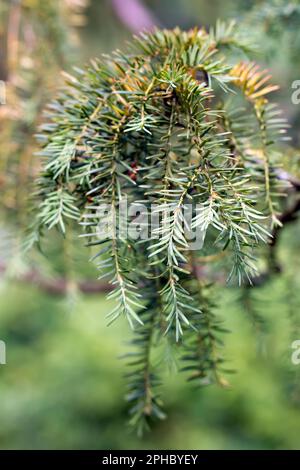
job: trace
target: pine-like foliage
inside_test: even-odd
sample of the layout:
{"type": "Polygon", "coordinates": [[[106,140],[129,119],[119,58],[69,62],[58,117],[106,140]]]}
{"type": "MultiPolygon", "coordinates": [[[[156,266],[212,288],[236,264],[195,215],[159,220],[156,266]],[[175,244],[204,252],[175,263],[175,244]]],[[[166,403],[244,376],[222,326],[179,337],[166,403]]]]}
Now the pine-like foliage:
{"type": "Polygon", "coordinates": [[[278,224],[278,197],[281,191],[276,172],[281,156],[274,144],[285,136],[285,123],[275,105],[268,102],[268,95],[277,88],[269,84],[270,77],[252,62],[236,60],[236,52],[244,54],[250,49],[239,37],[234,25],[219,24],[208,32],[203,29],[159,31],[135,37],[125,53],[118,51],[93,62],[84,70],[77,69],[74,76],[66,75],[66,86],[47,110],[48,122],[42,126],[39,136],[43,166],[37,185],[37,213],[31,239],[35,240],[49,228],[56,226],[63,234],[75,219],[84,227],[82,236],[95,251],[94,257],[102,276],[108,278],[113,288],[109,296],[115,300],[115,308],[109,315],[110,323],[123,315],[135,331],[128,398],[131,402],[132,423],[142,431],[149,419],[164,417],[156,388],[159,382],[152,355],[153,346],[165,339],[182,347],[183,368],[191,373],[191,378],[199,384],[216,382],[224,385],[221,335],[224,330],[215,314],[214,290],[203,278],[208,272],[202,266],[203,255],[220,258],[220,273],[226,271],[231,282],[251,281],[256,272],[256,261],[259,245],[267,242],[270,227],[278,224]],[[136,214],[123,217],[123,202],[140,209],[140,215],[151,214],[155,218],[154,228],[146,238],[137,236],[147,229],[136,214]],[[124,221],[130,228],[124,233],[124,221]]]}
{"type": "Polygon", "coordinates": [[[33,157],[35,142],[33,135],[41,118],[41,111],[50,98],[61,67],[67,67],[70,63],[70,56],[74,56],[71,45],[76,36],[76,28],[84,19],[82,15],[87,2],[83,0],[53,0],[49,2],[36,0],[32,1],[13,1],[1,2],[0,9],[0,79],[5,85],[6,105],[0,105],[0,143],[1,149],[0,164],[1,216],[4,222],[0,234],[0,240],[8,230],[10,234],[9,246],[13,254],[10,259],[19,257],[19,232],[28,224],[27,211],[28,196],[31,192],[31,185],[39,168],[37,159],[33,157]]]}

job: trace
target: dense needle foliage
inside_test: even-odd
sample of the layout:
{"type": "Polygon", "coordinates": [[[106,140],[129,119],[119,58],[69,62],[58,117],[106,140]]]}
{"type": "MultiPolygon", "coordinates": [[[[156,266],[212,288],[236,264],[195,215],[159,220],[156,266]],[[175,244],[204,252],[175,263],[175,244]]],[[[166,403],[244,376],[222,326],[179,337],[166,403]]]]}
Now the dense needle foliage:
{"type": "Polygon", "coordinates": [[[134,38],[125,53],[118,51],[93,62],[84,70],[77,69],[74,76],[66,75],[66,85],[47,111],[49,122],[43,125],[39,134],[42,150],[43,169],[37,183],[39,203],[30,242],[38,240],[48,229],[56,227],[64,234],[78,221],[83,228],[82,236],[93,249],[93,257],[102,276],[108,278],[113,288],[109,296],[115,300],[115,307],[109,316],[109,323],[124,315],[135,332],[129,359],[130,364],[128,400],[132,403],[132,422],[141,432],[151,417],[164,418],[156,388],[159,381],[151,350],[162,340],[181,347],[184,368],[197,384],[219,383],[226,386],[220,337],[224,330],[214,312],[215,297],[212,279],[225,273],[230,282],[250,283],[257,273],[256,259],[259,255],[260,246],[269,241],[269,230],[280,224],[278,202],[284,184],[277,176],[281,157],[275,142],[285,138],[285,122],[275,104],[269,102],[268,95],[278,87],[269,84],[270,75],[244,57],[250,50],[244,40],[240,40],[234,24],[218,23],[215,29],[157,31],[134,38]],[[151,208],[156,218],[155,228],[148,237],[136,237],[143,227],[137,214],[128,216],[131,229],[124,235],[119,216],[125,200],[132,207],[142,207],[142,215],[151,208]],[[218,261],[218,273],[203,267],[211,260],[218,261]],[[191,232],[200,235],[201,243],[193,245],[190,238],[191,232]],[[101,229],[108,226],[105,238],[101,229]]]}

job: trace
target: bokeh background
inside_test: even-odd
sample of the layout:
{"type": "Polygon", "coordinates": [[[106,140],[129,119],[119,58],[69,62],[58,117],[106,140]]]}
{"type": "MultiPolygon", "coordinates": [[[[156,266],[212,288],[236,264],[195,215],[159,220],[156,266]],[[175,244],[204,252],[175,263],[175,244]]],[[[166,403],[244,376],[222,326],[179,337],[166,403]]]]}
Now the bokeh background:
{"type": "Polygon", "coordinates": [[[61,69],[71,71],[73,65],[81,67],[92,57],[123,47],[132,34],[154,25],[186,28],[214,25],[217,19],[236,19],[244,32],[257,45],[255,59],[271,69],[274,81],[282,86],[277,98],[290,122],[293,150],[286,150],[285,167],[298,178],[300,166],[298,157],[300,106],[292,103],[292,81],[299,79],[300,35],[300,7],[298,1],[212,0],[47,0],[0,0],[0,79],[6,83],[6,104],[0,105],[0,337],[7,344],[7,365],[0,365],[0,449],[11,449],[300,449],[300,367],[291,363],[291,343],[300,338],[300,238],[297,218],[282,231],[277,248],[281,274],[272,276],[260,287],[243,295],[238,288],[220,286],[217,300],[219,312],[230,332],[226,337],[226,356],[230,367],[237,372],[230,377],[231,387],[227,390],[211,387],[196,389],[185,381],[184,375],[171,370],[165,374],[162,395],[169,418],[153,426],[152,431],[140,439],[127,427],[127,405],[125,399],[124,362],[119,357],[126,352],[130,332],[122,320],[108,328],[104,317],[111,307],[94,280],[97,274],[79,240],[74,235],[63,240],[54,233],[49,234],[41,253],[35,252],[24,258],[20,249],[23,230],[28,224],[28,200],[32,191],[31,182],[39,168],[34,135],[42,118],[42,110],[62,82],[61,69]]]}

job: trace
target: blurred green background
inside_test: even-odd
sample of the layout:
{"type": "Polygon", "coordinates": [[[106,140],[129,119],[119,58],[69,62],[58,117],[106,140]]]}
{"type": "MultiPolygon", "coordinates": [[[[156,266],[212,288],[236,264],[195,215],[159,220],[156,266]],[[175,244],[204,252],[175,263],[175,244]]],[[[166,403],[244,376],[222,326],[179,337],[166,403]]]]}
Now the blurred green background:
{"type": "MultiPolygon", "coordinates": [[[[283,273],[249,294],[247,305],[241,301],[239,288],[219,287],[219,312],[231,333],[226,336],[226,356],[230,367],[237,372],[230,377],[231,386],[227,391],[212,386],[197,390],[190,384],[186,384],[184,374],[166,373],[162,395],[168,415],[168,419],[155,425],[150,433],[139,439],[127,428],[127,405],[125,401],[124,362],[119,357],[126,352],[130,332],[126,324],[121,321],[108,328],[104,317],[111,307],[103,294],[78,294],[71,283],[66,297],[47,292],[32,283],[16,281],[23,268],[19,262],[0,278],[0,339],[7,343],[7,364],[0,367],[0,449],[7,449],[249,449],[300,449],[300,367],[291,364],[291,342],[300,338],[299,312],[300,290],[300,254],[299,225],[297,221],[285,229],[280,241],[279,252],[283,273]],[[261,323],[251,321],[257,312],[263,314],[265,321],[261,323]]],[[[234,18],[245,23],[245,31],[259,45],[258,60],[272,69],[274,80],[281,84],[280,101],[293,126],[292,133],[295,147],[298,142],[297,126],[300,108],[291,104],[291,83],[299,77],[298,53],[300,49],[298,2],[167,0],[141,2],[149,18],[158,25],[188,27],[214,24],[217,18],[234,18]]],[[[74,26],[78,37],[74,43],[70,31],[70,49],[62,53],[68,58],[61,66],[81,65],[92,57],[124,45],[124,41],[143,24],[140,14],[124,15],[118,1],[91,0],[88,5],[77,0],[82,8],[74,26]]],[[[79,243],[67,254],[68,270],[61,254],[61,243],[55,239],[45,256],[37,255],[34,262],[53,277],[73,272],[76,278],[95,277],[95,270],[86,260],[86,253],[79,243]]],[[[46,91],[43,81],[28,91],[27,104],[34,104],[37,95],[42,94],[44,99],[52,96],[59,82],[55,71],[48,79],[46,91]]],[[[27,11],[40,8],[39,1],[26,2],[27,11]]],[[[29,134],[37,121],[32,119],[25,130],[29,134]]],[[[4,2],[2,6],[7,13],[11,2],[4,2]]],[[[48,46],[55,57],[52,38],[48,46]]],[[[36,16],[33,21],[42,22],[43,16],[36,16]]],[[[0,259],[7,257],[6,246],[0,259]]],[[[291,165],[298,172],[297,161],[291,165]]],[[[3,210],[3,220],[7,222],[7,215],[3,210]]],[[[21,144],[26,139],[22,133],[21,144]]]]}

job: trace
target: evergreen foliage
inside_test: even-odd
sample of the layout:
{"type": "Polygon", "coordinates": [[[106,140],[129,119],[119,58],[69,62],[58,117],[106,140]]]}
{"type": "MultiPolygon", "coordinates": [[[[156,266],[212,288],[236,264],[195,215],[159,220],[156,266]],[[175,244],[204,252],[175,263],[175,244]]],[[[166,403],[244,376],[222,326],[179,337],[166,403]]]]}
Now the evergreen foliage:
{"type": "Polygon", "coordinates": [[[182,350],[183,368],[197,384],[217,383],[226,386],[221,337],[225,330],[214,313],[214,287],[211,283],[212,272],[204,269],[203,256],[219,259],[219,274],[227,272],[227,279],[235,283],[251,283],[257,272],[257,259],[260,255],[261,245],[268,243],[270,230],[279,225],[280,201],[284,183],[278,179],[277,172],[283,158],[277,143],[286,139],[286,124],[275,104],[269,102],[269,94],[278,88],[270,83],[270,76],[248,59],[240,60],[251,48],[240,38],[236,26],[219,23],[210,31],[196,29],[186,32],[179,30],[158,30],[135,37],[125,53],[118,51],[100,60],[94,60],[84,70],[76,69],[74,76],[65,74],[66,85],[47,111],[47,123],[43,124],[38,135],[41,145],[42,171],[37,182],[36,216],[29,242],[47,234],[46,230],[55,227],[63,234],[74,227],[74,219],[83,227],[82,236],[93,249],[100,276],[106,277],[114,288],[109,296],[115,300],[115,307],[109,315],[109,323],[123,315],[134,330],[133,346],[136,351],[130,354],[128,399],[131,403],[131,421],[141,433],[150,419],[164,417],[157,387],[160,383],[157,363],[152,356],[152,348],[165,339],[182,350]],[[148,210],[153,206],[157,222],[155,229],[146,240],[136,240],[134,233],[123,234],[120,218],[123,202],[141,205],[148,210]],[[201,246],[192,247],[190,235],[193,231],[201,235],[201,246]],[[109,227],[105,236],[98,236],[103,227],[109,227]],[[108,214],[101,211],[106,206],[108,214]]]}

